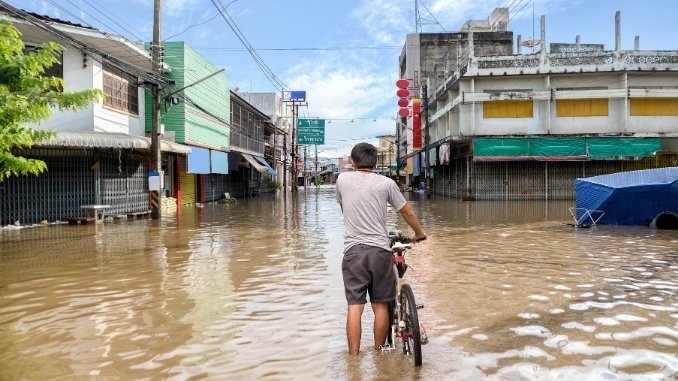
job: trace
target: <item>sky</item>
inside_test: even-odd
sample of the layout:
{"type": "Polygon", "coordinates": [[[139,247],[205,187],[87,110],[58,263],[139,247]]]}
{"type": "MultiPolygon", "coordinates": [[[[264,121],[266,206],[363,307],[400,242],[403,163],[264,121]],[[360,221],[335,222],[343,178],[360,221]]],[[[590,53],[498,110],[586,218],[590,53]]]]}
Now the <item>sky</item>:
{"type": "MultiPolygon", "coordinates": [[[[346,157],[354,144],[364,141],[376,144],[376,136],[395,133],[395,116],[398,110],[395,83],[398,78],[398,59],[407,34],[415,31],[415,0],[162,0],[162,39],[186,42],[218,67],[224,68],[233,90],[244,92],[281,92],[276,81],[281,81],[288,90],[306,90],[308,106],[300,110],[301,117],[326,119],[325,145],[318,146],[319,157],[346,157]],[[253,47],[268,71],[274,75],[276,80],[268,78],[218,11],[217,4],[225,8],[248,45],[253,47]]],[[[678,50],[678,23],[675,19],[678,9],[677,0],[418,0],[423,32],[458,32],[465,20],[486,20],[495,7],[508,7],[510,11],[509,29],[524,40],[539,36],[539,16],[546,15],[546,44],[555,42],[574,43],[576,36],[581,35],[581,43],[602,43],[608,51],[614,49],[615,11],[621,11],[622,49],[633,49],[634,36],[640,36],[641,50],[678,50]]],[[[9,4],[23,9],[89,26],[122,36],[132,41],[152,41],[153,15],[153,0],[6,0],[9,4]]]]}

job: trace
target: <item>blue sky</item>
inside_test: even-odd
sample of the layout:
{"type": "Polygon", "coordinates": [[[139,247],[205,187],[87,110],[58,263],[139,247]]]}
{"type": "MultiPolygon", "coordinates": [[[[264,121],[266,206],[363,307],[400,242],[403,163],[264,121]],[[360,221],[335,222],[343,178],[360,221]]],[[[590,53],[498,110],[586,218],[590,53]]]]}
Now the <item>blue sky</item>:
{"type": "MultiPolygon", "coordinates": [[[[273,92],[277,89],[266,77],[217,11],[213,1],[224,5],[239,29],[273,73],[291,89],[307,91],[308,108],[302,111],[305,116],[332,119],[326,126],[326,145],[319,147],[320,156],[335,157],[346,155],[353,144],[362,141],[375,142],[375,135],[394,133],[397,108],[395,90],[398,71],[398,59],[406,34],[414,31],[414,0],[163,0],[163,38],[186,41],[218,67],[225,68],[233,89],[237,87],[243,92],[273,92]]],[[[576,35],[581,35],[581,43],[603,43],[607,49],[614,49],[614,14],[618,9],[622,14],[622,49],[632,49],[635,35],[639,35],[641,50],[678,50],[678,24],[675,20],[678,0],[420,0],[420,12],[425,20],[424,32],[458,31],[465,20],[486,19],[495,6],[508,6],[511,10],[510,29],[525,40],[532,37],[534,12],[534,32],[539,35],[539,17],[545,14],[547,42],[574,42],[576,35]]],[[[152,40],[153,0],[7,0],[10,4],[31,11],[87,25],[134,40],[152,40]]]]}

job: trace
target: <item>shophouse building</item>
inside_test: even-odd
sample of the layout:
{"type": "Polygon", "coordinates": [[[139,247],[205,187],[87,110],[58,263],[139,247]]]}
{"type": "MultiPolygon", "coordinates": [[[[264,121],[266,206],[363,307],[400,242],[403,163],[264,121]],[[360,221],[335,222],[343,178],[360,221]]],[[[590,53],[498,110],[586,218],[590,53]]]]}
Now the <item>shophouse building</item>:
{"type": "Polygon", "coordinates": [[[290,184],[291,162],[287,156],[291,151],[290,131],[291,131],[292,120],[291,107],[283,101],[280,93],[269,93],[237,92],[238,96],[264,114],[269,118],[268,122],[273,126],[273,133],[267,136],[265,143],[265,152],[264,156],[266,160],[275,171],[275,179],[278,184],[290,184]]]}
{"type": "Polygon", "coordinates": [[[230,175],[234,184],[241,184],[240,189],[231,188],[231,191],[236,191],[238,195],[242,192],[249,194],[273,191],[272,179],[275,179],[276,173],[272,166],[273,160],[271,147],[268,143],[272,140],[275,128],[269,117],[236,93],[231,91],[230,96],[231,107],[231,150],[230,154],[232,162],[239,162],[238,168],[232,168],[230,175]]]}
{"type": "MultiPolygon", "coordinates": [[[[429,95],[434,85],[443,82],[455,73],[464,73],[467,69],[466,62],[470,60],[468,51],[473,51],[473,57],[512,55],[513,35],[509,28],[506,8],[497,8],[489,20],[468,20],[460,32],[450,33],[412,33],[407,35],[399,61],[399,78],[409,80],[409,109],[421,109],[425,90],[429,95]]],[[[398,159],[399,168],[404,171],[403,182],[409,185],[414,181],[418,181],[423,163],[422,144],[428,143],[418,137],[420,125],[424,125],[423,115],[411,111],[408,117],[398,118],[396,125],[396,155],[398,159]]]]}
{"type": "MultiPolygon", "coordinates": [[[[171,85],[165,88],[161,111],[161,132],[163,137],[191,147],[191,154],[176,160],[163,160],[166,194],[175,197],[180,205],[215,201],[221,198],[230,190],[229,163],[228,153],[230,142],[230,102],[227,76],[214,65],[183,41],[167,41],[162,44],[164,62],[170,67],[165,77],[171,85]]],[[[151,128],[150,113],[146,115],[146,132],[150,134],[151,128]]],[[[150,94],[147,93],[146,110],[151,109],[150,94]]]]}
{"type": "Polygon", "coordinates": [[[395,152],[396,148],[396,135],[383,135],[381,136],[377,136],[378,140],[378,145],[377,172],[387,176],[396,176],[396,156],[395,152]]]}
{"type": "MultiPolygon", "coordinates": [[[[31,149],[15,150],[16,155],[43,160],[47,165],[47,171],[39,176],[12,177],[0,183],[0,224],[64,221],[70,217],[83,216],[83,205],[108,205],[107,215],[149,213],[148,181],[151,141],[145,136],[144,119],[147,113],[144,107],[146,84],[163,82],[161,78],[152,74],[151,56],[143,47],[116,36],[74,23],[3,6],[0,10],[1,15],[18,29],[27,48],[39,47],[44,42],[55,41],[67,48],[59,58],[59,63],[50,68],[47,75],[63,77],[65,92],[99,88],[106,93],[106,100],[75,112],[54,110],[52,118],[28,127],[57,131],[56,138],[34,145],[31,149]]],[[[190,147],[168,141],[161,141],[161,150],[166,157],[178,160],[192,151],[190,147]]]]}
{"type": "Polygon", "coordinates": [[[429,142],[421,151],[429,154],[414,153],[423,160],[418,173],[423,176],[427,169],[434,193],[455,197],[494,200],[547,199],[573,199],[575,178],[622,171],[678,165],[678,51],[642,51],[637,43],[633,50],[622,50],[618,12],[615,50],[605,50],[601,44],[551,44],[547,52],[545,18],[541,18],[541,39],[529,43],[540,48],[535,53],[479,55],[472,45],[456,70],[443,78],[426,78],[428,113],[424,115],[429,142]]]}

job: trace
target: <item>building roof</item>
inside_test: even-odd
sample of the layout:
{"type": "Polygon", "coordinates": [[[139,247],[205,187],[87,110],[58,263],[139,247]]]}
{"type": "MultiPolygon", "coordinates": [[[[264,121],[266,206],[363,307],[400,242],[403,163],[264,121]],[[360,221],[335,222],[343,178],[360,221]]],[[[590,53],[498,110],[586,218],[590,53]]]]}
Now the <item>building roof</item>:
{"type": "MultiPolygon", "coordinates": [[[[60,147],[83,148],[109,148],[128,149],[151,150],[151,139],[143,136],[137,136],[119,133],[99,132],[85,132],[59,131],[57,136],[49,140],[36,144],[36,146],[45,147],[60,147]]],[[[192,147],[165,140],[160,140],[161,151],[183,154],[187,154],[191,152],[192,147]]]]}

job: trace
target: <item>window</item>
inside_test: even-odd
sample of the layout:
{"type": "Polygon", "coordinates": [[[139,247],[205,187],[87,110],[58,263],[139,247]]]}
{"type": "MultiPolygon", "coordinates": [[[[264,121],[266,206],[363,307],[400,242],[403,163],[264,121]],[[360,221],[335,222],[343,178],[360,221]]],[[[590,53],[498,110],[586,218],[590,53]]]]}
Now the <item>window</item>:
{"type": "Polygon", "coordinates": [[[533,118],[533,100],[501,100],[499,101],[487,101],[483,103],[483,118],[533,118]]]}
{"type": "Polygon", "coordinates": [[[556,117],[579,117],[602,116],[608,116],[609,112],[609,100],[605,98],[601,99],[561,99],[556,101],[556,117]]]}
{"type": "Polygon", "coordinates": [[[631,116],[678,116],[678,98],[630,98],[630,109],[629,111],[631,116]]]}
{"type": "Polygon", "coordinates": [[[514,96],[524,98],[527,93],[531,92],[531,89],[507,89],[503,90],[498,90],[484,91],[491,94],[490,100],[483,103],[483,118],[533,118],[533,101],[530,99],[510,99],[492,100],[500,97],[506,97],[513,94],[514,96]]]}
{"type": "MultiPolygon", "coordinates": [[[[41,76],[42,77],[52,77],[63,78],[63,53],[59,53],[57,56],[57,62],[50,67],[46,68],[41,76]]],[[[28,54],[33,51],[35,51],[42,48],[36,46],[26,45],[24,49],[24,54],[28,54]]],[[[59,87],[58,89],[53,89],[58,91],[63,92],[63,87],[59,87]]]]}
{"type": "Polygon", "coordinates": [[[136,78],[110,65],[104,63],[103,82],[103,89],[106,96],[104,106],[110,108],[130,113],[134,115],[138,115],[138,82],[136,78]]]}
{"type": "MultiPolygon", "coordinates": [[[[556,100],[556,117],[580,117],[603,116],[609,116],[609,99],[605,98],[584,98],[582,99],[560,99],[556,100]]],[[[558,87],[556,91],[577,91],[582,92],[579,94],[585,94],[586,91],[597,90],[607,90],[607,87],[590,87],[564,88],[558,87]]]]}

